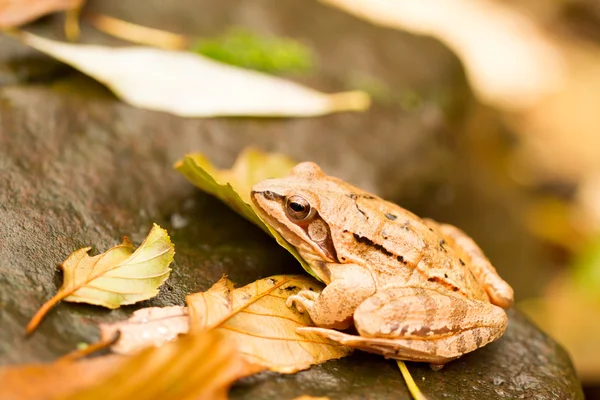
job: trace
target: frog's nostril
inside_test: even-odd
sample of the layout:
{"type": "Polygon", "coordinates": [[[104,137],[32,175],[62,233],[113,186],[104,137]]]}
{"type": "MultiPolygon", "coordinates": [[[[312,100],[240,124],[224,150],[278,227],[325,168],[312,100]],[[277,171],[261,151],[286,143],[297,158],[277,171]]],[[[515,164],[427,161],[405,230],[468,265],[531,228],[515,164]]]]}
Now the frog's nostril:
{"type": "Polygon", "coordinates": [[[262,192],[264,197],[270,200],[274,200],[275,199],[275,195],[272,191],[268,190],[263,192],[262,192]]]}

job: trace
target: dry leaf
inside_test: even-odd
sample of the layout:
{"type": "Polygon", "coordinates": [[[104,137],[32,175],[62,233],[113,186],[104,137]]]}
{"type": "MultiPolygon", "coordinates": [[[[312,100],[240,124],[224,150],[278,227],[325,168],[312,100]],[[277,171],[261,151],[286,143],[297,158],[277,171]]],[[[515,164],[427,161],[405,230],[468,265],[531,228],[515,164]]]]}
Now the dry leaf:
{"type": "Polygon", "coordinates": [[[176,342],[170,343],[158,348],[148,348],[128,359],[112,374],[97,384],[74,394],[67,398],[73,400],[124,400],[179,399],[184,400],[211,399],[226,399],[229,386],[237,379],[258,372],[258,368],[249,365],[237,354],[236,349],[219,335],[213,332],[206,332],[199,335],[187,335],[176,342]]]}
{"type": "Polygon", "coordinates": [[[94,45],[78,45],[50,40],[21,31],[17,36],[24,43],[74,67],[106,85],[124,101],[137,107],[166,112],[188,117],[237,116],[293,116],[304,117],[322,115],[338,111],[363,111],[369,107],[370,99],[366,93],[358,91],[333,94],[325,94],[283,79],[217,62],[205,57],[185,51],[172,51],[147,47],[128,47],[116,48],[94,45]]]}
{"type": "Polygon", "coordinates": [[[64,273],[64,283],[55,296],[43,305],[27,326],[27,333],[31,333],[36,327],[49,309],[61,300],[98,305],[113,309],[126,304],[131,304],[154,297],[158,294],[158,288],[168,277],[171,270],[169,266],[174,256],[174,247],[166,231],[155,224],[149,234],[137,250],[133,251],[133,245],[126,237],[121,245],[116,246],[102,254],[92,257],[87,254],[91,247],[80,249],[72,253],[60,266],[64,273]]]}
{"type": "Polygon", "coordinates": [[[125,362],[125,357],[114,355],[89,359],[74,363],[35,364],[4,367],[0,369],[0,400],[39,400],[63,398],[71,393],[79,391],[94,384],[105,377],[125,362]]]}
{"type": "Polygon", "coordinates": [[[256,372],[256,368],[248,365],[237,354],[234,347],[230,346],[220,335],[213,333],[204,333],[199,335],[189,335],[177,341],[158,348],[149,348],[132,357],[112,356],[100,357],[79,362],[15,367],[0,370],[0,398],[4,400],[42,400],[47,399],[110,400],[193,399],[226,399],[227,390],[231,383],[237,379],[256,372]]]}
{"type": "Polygon", "coordinates": [[[84,0],[0,0],[0,29],[6,29],[16,27],[32,21],[46,14],[58,11],[77,9],[82,6],[84,0]]]}
{"type": "Polygon", "coordinates": [[[113,323],[106,323],[100,324],[101,341],[107,341],[114,336],[117,331],[121,334],[115,344],[110,347],[112,351],[119,354],[132,354],[144,348],[151,346],[158,347],[167,342],[177,339],[180,334],[188,333],[189,329],[189,319],[186,307],[178,306],[173,306],[169,307],[155,307],[145,308],[135,311],[131,317],[127,320],[113,323]]]}
{"type": "Polygon", "coordinates": [[[296,333],[296,328],[301,327],[312,326],[311,317],[285,305],[287,298],[301,290],[311,290],[320,291],[322,286],[309,276],[291,276],[281,275],[263,279],[234,290],[232,282],[224,277],[206,292],[193,294],[186,298],[189,311],[191,332],[202,332],[206,330],[213,329],[221,333],[229,343],[234,343],[240,353],[252,364],[263,366],[280,373],[292,373],[329,360],[344,357],[350,353],[352,349],[312,334],[303,335],[296,333]]]}
{"type": "Polygon", "coordinates": [[[101,326],[103,340],[112,337],[116,331],[120,330],[120,337],[111,349],[122,354],[132,354],[146,347],[160,345],[174,338],[177,334],[186,333],[190,325],[192,334],[212,330],[220,332],[251,364],[265,367],[277,372],[291,373],[331,359],[340,358],[350,353],[351,349],[314,335],[300,335],[295,332],[296,328],[312,325],[309,317],[287,307],[285,303],[289,296],[305,289],[321,290],[322,285],[307,276],[273,276],[234,290],[232,282],[224,277],[208,291],[187,296],[188,309],[182,307],[152,308],[140,310],[129,320],[112,324],[105,324],[101,326]],[[187,319],[189,313],[189,325],[187,319]]]}
{"type": "Polygon", "coordinates": [[[254,149],[246,149],[238,157],[230,170],[217,170],[201,153],[189,154],[175,164],[175,168],[181,173],[192,183],[204,191],[218,198],[239,214],[262,229],[271,236],[283,247],[291,253],[301,264],[304,269],[313,276],[318,279],[308,264],[304,261],[295,248],[288,243],[277,231],[262,221],[253,209],[253,205],[250,199],[250,190],[253,185],[264,179],[282,177],[288,174],[296,163],[292,160],[282,155],[271,153],[263,153],[254,149]]]}

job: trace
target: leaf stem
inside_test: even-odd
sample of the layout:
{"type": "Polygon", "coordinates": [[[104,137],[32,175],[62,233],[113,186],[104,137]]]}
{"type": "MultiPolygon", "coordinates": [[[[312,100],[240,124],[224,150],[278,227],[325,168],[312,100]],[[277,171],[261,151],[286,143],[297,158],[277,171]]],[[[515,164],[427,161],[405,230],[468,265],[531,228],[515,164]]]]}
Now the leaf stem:
{"type": "Polygon", "coordinates": [[[230,319],[234,316],[260,299],[269,294],[278,288],[290,282],[293,278],[285,278],[264,292],[260,293],[253,297],[247,302],[231,312],[231,313],[227,315],[220,320],[208,329],[214,329],[219,327],[230,319]]]}
{"type": "Polygon", "coordinates": [[[89,345],[83,349],[78,349],[71,352],[61,357],[54,362],[56,363],[67,363],[75,361],[79,359],[87,356],[93,353],[111,346],[117,342],[121,335],[121,331],[116,331],[113,336],[96,342],[89,345]]]}
{"type": "Polygon", "coordinates": [[[59,302],[70,294],[69,292],[58,291],[55,295],[41,306],[32,318],[28,324],[26,328],[26,336],[30,336],[37,327],[41,321],[51,308],[59,302]]]}
{"type": "Polygon", "coordinates": [[[410,393],[414,400],[428,400],[421,392],[413,379],[404,362],[400,360],[396,360],[410,393]]]}

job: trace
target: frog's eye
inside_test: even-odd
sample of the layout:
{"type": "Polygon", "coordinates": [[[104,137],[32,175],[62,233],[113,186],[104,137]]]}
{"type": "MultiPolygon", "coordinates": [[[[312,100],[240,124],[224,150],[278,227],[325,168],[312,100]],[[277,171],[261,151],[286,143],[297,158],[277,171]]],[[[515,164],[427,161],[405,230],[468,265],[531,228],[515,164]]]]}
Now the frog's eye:
{"type": "Polygon", "coordinates": [[[297,195],[293,195],[288,198],[286,204],[286,211],[289,217],[295,220],[303,220],[308,218],[311,214],[311,207],[307,200],[302,197],[297,195]]]}

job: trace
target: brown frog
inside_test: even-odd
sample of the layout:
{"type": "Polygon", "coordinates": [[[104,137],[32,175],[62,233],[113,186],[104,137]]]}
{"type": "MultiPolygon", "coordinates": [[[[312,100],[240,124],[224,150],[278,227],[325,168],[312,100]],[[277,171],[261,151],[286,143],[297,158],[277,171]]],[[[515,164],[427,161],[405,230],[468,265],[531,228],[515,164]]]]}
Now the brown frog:
{"type": "Polygon", "coordinates": [[[298,330],[316,333],[343,344],[396,359],[427,362],[439,366],[483,346],[500,337],[507,327],[507,316],[504,310],[513,303],[513,290],[499,275],[474,241],[456,227],[421,218],[406,210],[334,177],[326,176],[315,163],[306,162],[297,165],[287,177],[262,181],[253,187],[251,196],[258,214],[296,248],[317,275],[327,286],[320,294],[310,291],[302,291],[288,299],[288,306],[295,306],[301,312],[307,312],[317,327],[298,330]],[[335,330],[350,328],[353,324],[359,336],[335,330]]]}

